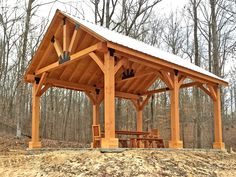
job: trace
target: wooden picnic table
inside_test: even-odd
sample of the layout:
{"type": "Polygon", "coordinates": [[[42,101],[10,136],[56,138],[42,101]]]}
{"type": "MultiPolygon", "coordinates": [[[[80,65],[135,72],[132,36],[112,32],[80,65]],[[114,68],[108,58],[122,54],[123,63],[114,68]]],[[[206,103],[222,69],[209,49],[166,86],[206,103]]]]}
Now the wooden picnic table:
{"type": "Polygon", "coordinates": [[[140,138],[142,135],[145,136],[149,135],[150,133],[151,132],[135,131],[131,131],[121,130],[117,130],[116,129],[115,134],[120,135],[132,135],[137,137],[133,138],[135,137],[125,138],[119,138],[119,141],[122,147],[126,148],[130,147],[130,148],[134,146],[134,142],[136,138],[140,138]]]}
{"type": "Polygon", "coordinates": [[[120,135],[135,135],[139,136],[142,135],[146,135],[150,134],[150,132],[142,131],[129,131],[121,130],[117,130],[116,129],[115,134],[120,135]]]}
{"type": "MultiPolygon", "coordinates": [[[[120,130],[116,130],[115,133],[117,135],[127,135],[131,137],[127,138],[128,137],[123,138],[119,138],[119,142],[123,148],[141,148],[139,147],[148,148],[155,148],[153,147],[159,148],[163,148],[164,146],[164,144],[163,139],[158,138],[154,137],[150,137],[147,135],[150,135],[150,132],[144,131],[134,131],[120,130]],[[131,134],[133,136],[130,136],[131,134]]],[[[102,134],[104,133],[103,131],[102,134]]]]}

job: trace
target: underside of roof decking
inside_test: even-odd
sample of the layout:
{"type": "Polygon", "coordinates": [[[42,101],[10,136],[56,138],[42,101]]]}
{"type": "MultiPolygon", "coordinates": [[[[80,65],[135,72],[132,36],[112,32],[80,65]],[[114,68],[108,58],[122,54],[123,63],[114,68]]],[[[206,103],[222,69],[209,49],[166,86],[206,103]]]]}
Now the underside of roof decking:
{"type": "MultiPolygon", "coordinates": [[[[25,74],[25,80],[28,82],[33,82],[35,77],[42,78],[42,74],[46,72],[47,74],[44,85],[66,88],[84,91],[91,91],[97,89],[95,88],[103,89],[104,77],[101,64],[104,62],[104,50],[114,49],[112,52],[114,56],[117,70],[115,76],[115,89],[117,93],[116,96],[124,96],[118,93],[122,93],[133,94],[127,98],[137,95],[145,95],[149,93],[148,89],[157,79],[161,79],[167,86],[167,90],[172,86],[168,84],[168,79],[176,72],[180,73],[183,77],[192,79],[195,82],[185,84],[181,87],[185,87],[197,85],[202,87],[202,84],[209,84],[213,86],[220,84],[227,85],[227,82],[222,80],[211,77],[186,68],[134,50],[129,48],[112,42],[106,41],[100,36],[96,34],[92,31],[59,11],[57,11],[40,45],[38,50],[32,60],[32,62],[25,74]],[[70,58],[69,61],[59,63],[61,53],[68,49],[70,58]]],[[[155,92],[163,91],[163,89],[155,92]]]]}

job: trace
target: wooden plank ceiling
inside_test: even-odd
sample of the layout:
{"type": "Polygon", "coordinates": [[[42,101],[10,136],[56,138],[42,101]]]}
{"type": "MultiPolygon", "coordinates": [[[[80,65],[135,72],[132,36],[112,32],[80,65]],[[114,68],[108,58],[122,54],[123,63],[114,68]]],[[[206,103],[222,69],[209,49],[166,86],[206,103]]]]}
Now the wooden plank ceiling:
{"type": "MultiPolygon", "coordinates": [[[[35,55],[31,65],[27,71],[27,74],[32,74],[41,69],[59,60],[58,48],[63,49],[65,45],[69,46],[70,54],[71,56],[77,52],[87,48],[99,42],[104,42],[90,32],[89,32],[84,28],[70,20],[66,20],[66,29],[63,29],[65,22],[64,16],[59,13],[55,15],[55,16],[46,34],[38,50],[35,55]],[[71,40],[74,40],[73,45],[71,45],[71,40]],[[66,37],[66,41],[63,40],[63,36],[66,37]]],[[[93,87],[103,88],[104,79],[103,72],[94,60],[88,54],[80,60],[51,71],[48,74],[46,81],[46,83],[49,83],[54,86],[73,89],[77,90],[76,87],[80,85],[84,86],[93,87]]],[[[148,90],[148,89],[155,81],[158,77],[157,73],[156,75],[157,70],[130,60],[129,57],[115,56],[115,60],[117,64],[120,60],[124,60],[123,65],[117,72],[115,76],[115,87],[116,91],[137,94],[141,94],[148,90]]],[[[102,61],[104,57],[102,52],[96,51],[95,53],[102,61]]],[[[78,90],[80,90],[79,86],[78,90]]]]}

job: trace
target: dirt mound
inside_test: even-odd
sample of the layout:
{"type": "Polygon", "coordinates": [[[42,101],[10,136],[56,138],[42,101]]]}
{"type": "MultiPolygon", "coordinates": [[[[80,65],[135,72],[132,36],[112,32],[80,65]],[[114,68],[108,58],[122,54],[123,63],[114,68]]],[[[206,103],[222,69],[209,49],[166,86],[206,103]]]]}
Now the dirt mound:
{"type": "MultiPolygon", "coordinates": [[[[128,150],[118,153],[102,153],[98,150],[83,149],[71,150],[52,150],[54,151],[45,150],[29,151],[25,150],[29,139],[18,140],[13,137],[9,137],[5,136],[0,138],[0,148],[1,152],[0,157],[0,176],[4,177],[21,176],[27,177],[38,176],[53,177],[88,176],[95,177],[93,176],[108,177],[115,176],[120,177],[137,176],[141,177],[170,176],[219,176],[236,177],[236,153],[229,153],[221,151],[205,150],[198,151],[190,150],[167,150],[169,149],[157,150],[152,149],[146,150],[138,149],[128,150]]],[[[54,141],[47,140],[49,148],[61,144],[61,147],[65,146],[65,142],[58,143],[54,141]]],[[[79,147],[75,144],[69,142],[69,146],[79,147]]]]}
{"type": "Polygon", "coordinates": [[[121,153],[102,153],[98,150],[69,150],[71,151],[61,150],[63,151],[43,152],[39,153],[37,152],[29,152],[24,155],[16,155],[0,156],[0,176],[49,176],[53,177],[58,176],[108,176],[106,177],[115,176],[141,176],[145,177],[152,176],[223,176],[232,177],[236,176],[236,154],[230,154],[226,152],[198,151],[170,150],[128,150],[121,153]]]}

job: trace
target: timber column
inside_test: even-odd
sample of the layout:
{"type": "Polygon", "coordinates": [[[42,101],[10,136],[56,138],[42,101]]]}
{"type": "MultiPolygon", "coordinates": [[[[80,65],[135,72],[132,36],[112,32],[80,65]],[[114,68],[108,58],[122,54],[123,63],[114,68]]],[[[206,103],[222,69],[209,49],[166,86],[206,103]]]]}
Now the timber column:
{"type": "Polygon", "coordinates": [[[114,55],[114,51],[113,49],[109,49],[108,51],[104,53],[104,105],[105,133],[105,138],[102,138],[101,144],[101,148],[118,148],[118,140],[115,136],[115,69],[114,71],[115,67],[114,68],[115,63],[113,53],[114,55]]]}
{"type": "Polygon", "coordinates": [[[139,109],[136,109],[137,123],[137,131],[141,131],[140,132],[144,129],[142,129],[143,125],[143,114],[142,116],[143,112],[143,109],[137,108],[139,109]]]}
{"type": "Polygon", "coordinates": [[[184,142],[180,141],[180,136],[179,113],[179,88],[181,84],[180,85],[179,80],[178,73],[175,73],[172,77],[173,89],[170,90],[171,102],[171,141],[169,141],[169,148],[183,148],[183,143],[184,142]]]}
{"type": "Polygon", "coordinates": [[[36,80],[33,85],[32,96],[32,138],[30,143],[29,141],[29,147],[30,149],[37,148],[41,148],[41,143],[39,139],[39,128],[40,112],[40,96],[36,96],[37,89],[38,85],[36,80]]]}
{"type": "Polygon", "coordinates": [[[222,131],[221,114],[221,107],[220,94],[220,90],[217,86],[216,88],[214,88],[216,94],[214,95],[216,95],[216,99],[213,100],[214,108],[214,132],[215,140],[214,138],[213,148],[216,149],[225,149],[225,145],[222,141],[222,131]]]}

